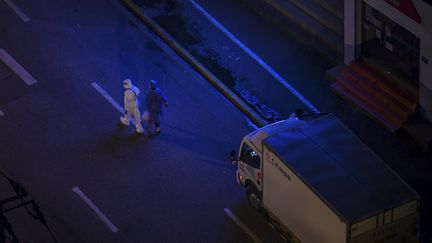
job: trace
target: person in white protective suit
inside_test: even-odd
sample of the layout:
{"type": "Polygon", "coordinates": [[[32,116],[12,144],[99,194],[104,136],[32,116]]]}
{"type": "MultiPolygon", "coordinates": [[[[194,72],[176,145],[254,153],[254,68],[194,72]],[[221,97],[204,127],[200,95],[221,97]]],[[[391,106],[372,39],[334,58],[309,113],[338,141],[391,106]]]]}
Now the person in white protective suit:
{"type": "Polygon", "coordinates": [[[135,121],[136,131],[138,133],[143,133],[143,128],[141,124],[141,118],[139,109],[139,105],[138,96],[140,92],[140,91],[137,87],[133,85],[131,80],[126,78],[123,82],[123,87],[125,88],[124,95],[124,103],[125,115],[122,117],[120,117],[120,122],[126,126],[130,126],[130,120],[131,116],[133,116],[135,121]]]}

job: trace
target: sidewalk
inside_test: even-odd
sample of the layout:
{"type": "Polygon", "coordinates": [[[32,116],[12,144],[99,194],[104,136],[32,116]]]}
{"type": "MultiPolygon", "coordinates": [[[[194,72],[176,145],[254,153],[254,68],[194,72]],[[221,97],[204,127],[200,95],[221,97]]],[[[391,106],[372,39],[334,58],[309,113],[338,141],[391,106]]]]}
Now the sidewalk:
{"type": "MultiPolygon", "coordinates": [[[[278,120],[286,118],[295,108],[301,108],[308,112],[312,111],[261,66],[235,44],[203,16],[187,1],[178,2],[174,0],[154,1],[122,0],[126,5],[143,21],[193,66],[253,121],[259,126],[278,120]]],[[[422,196],[421,210],[422,228],[422,242],[431,242],[431,220],[428,216],[432,214],[431,208],[432,198],[428,191],[432,183],[429,178],[432,171],[432,154],[422,154],[413,140],[405,134],[396,136],[387,132],[373,121],[366,117],[359,111],[354,109],[330,91],[324,76],[320,71],[330,65],[323,62],[307,49],[303,49],[301,44],[292,43],[292,57],[300,50],[303,57],[306,52],[317,61],[313,63],[302,60],[302,67],[295,67],[280,75],[284,77],[289,74],[291,85],[317,105],[319,110],[324,113],[331,112],[335,114],[355,131],[364,142],[385,161],[409,184],[422,196]]],[[[285,67],[275,67],[276,72],[284,72],[285,67]]]]}
{"type": "MultiPolygon", "coordinates": [[[[187,60],[191,55],[197,62],[190,63],[213,84],[217,87],[230,99],[226,90],[222,91],[220,87],[224,86],[241,100],[249,105],[249,107],[267,122],[271,122],[288,117],[291,112],[297,108],[302,108],[306,110],[308,108],[297,99],[293,98],[293,95],[278,82],[261,82],[261,80],[274,80],[274,78],[267,72],[255,61],[239,48],[233,45],[232,41],[216,28],[199,13],[189,8],[184,7],[174,1],[167,1],[165,6],[161,3],[156,4],[157,1],[146,1],[143,9],[147,10],[139,13],[146,15],[141,19],[149,19],[144,21],[154,30],[158,32],[162,29],[165,33],[157,33],[161,37],[187,60]],[[193,18],[201,18],[196,23],[189,23],[185,16],[193,16],[193,18]],[[290,97],[290,102],[284,103],[280,103],[277,97],[290,97]],[[217,76],[217,80],[210,78],[213,74],[217,76]],[[266,91],[273,92],[271,96],[267,95],[266,91]],[[161,14],[164,10],[168,10],[168,14],[161,14]],[[208,40],[206,36],[213,36],[208,40]],[[198,61],[201,65],[195,65],[198,61]],[[203,71],[204,66],[207,70],[203,71]]],[[[250,120],[254,120],[253,116],[249,116],[250,120]]],[[[132,1],[123,1],[132,3],[132,1]]]]}

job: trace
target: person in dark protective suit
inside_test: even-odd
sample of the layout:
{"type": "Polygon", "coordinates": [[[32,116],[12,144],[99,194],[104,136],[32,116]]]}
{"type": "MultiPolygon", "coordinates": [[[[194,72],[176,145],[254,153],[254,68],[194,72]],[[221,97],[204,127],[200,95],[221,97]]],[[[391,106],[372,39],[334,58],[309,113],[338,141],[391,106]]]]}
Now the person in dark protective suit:
{"type": "Polygon", "coordinates": [[[166,96],[163,93],[157,86],[157,81],[151,80],[149,84],[149,90],[146,95],[145,102],[145,111],[143,116],[143,120],[147,122],[147,129],[149,133],[152,133],[153,128],[156,134],[160,134],[161,131],[160,126],[160,118],[163,114],[162,109],[162,105],[168,108],[168,104],[166,96]]]}

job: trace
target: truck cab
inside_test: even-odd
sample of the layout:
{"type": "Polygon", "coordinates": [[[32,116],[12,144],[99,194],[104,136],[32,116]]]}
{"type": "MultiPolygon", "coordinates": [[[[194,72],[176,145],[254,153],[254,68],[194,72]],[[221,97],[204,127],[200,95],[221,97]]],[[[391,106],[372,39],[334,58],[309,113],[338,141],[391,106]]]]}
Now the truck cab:
{"type": "Polygon", "coordinates": [[[261,207],[262,177],[262,163],[263,159],[262,151],[263,153],[262,141],[267,138],[273,135],[296,127],[305,123],[306,121],[296,118],[291,118],[285,120],[279,121],[258,129],[246,135],[242,140],[236,157],[232,155],[233,163],[237,162],[238,166],[236,174],[237,174],[237,182],[246,189],[247,198],[252,207],[259,211],[261,207]]]}

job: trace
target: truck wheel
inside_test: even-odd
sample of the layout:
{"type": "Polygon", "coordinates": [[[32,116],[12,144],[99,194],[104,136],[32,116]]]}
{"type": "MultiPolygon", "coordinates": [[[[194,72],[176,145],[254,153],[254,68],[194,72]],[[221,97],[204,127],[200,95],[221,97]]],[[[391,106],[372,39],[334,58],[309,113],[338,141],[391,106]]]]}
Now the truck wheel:
{"type": "Polygon", "coordinates": [[[261,199],[260,195],[256,188],[253,186],[248,186],[246,190],[246,193],[249,204],[257,211],[261,211],[262,210],[261,199]]]}

